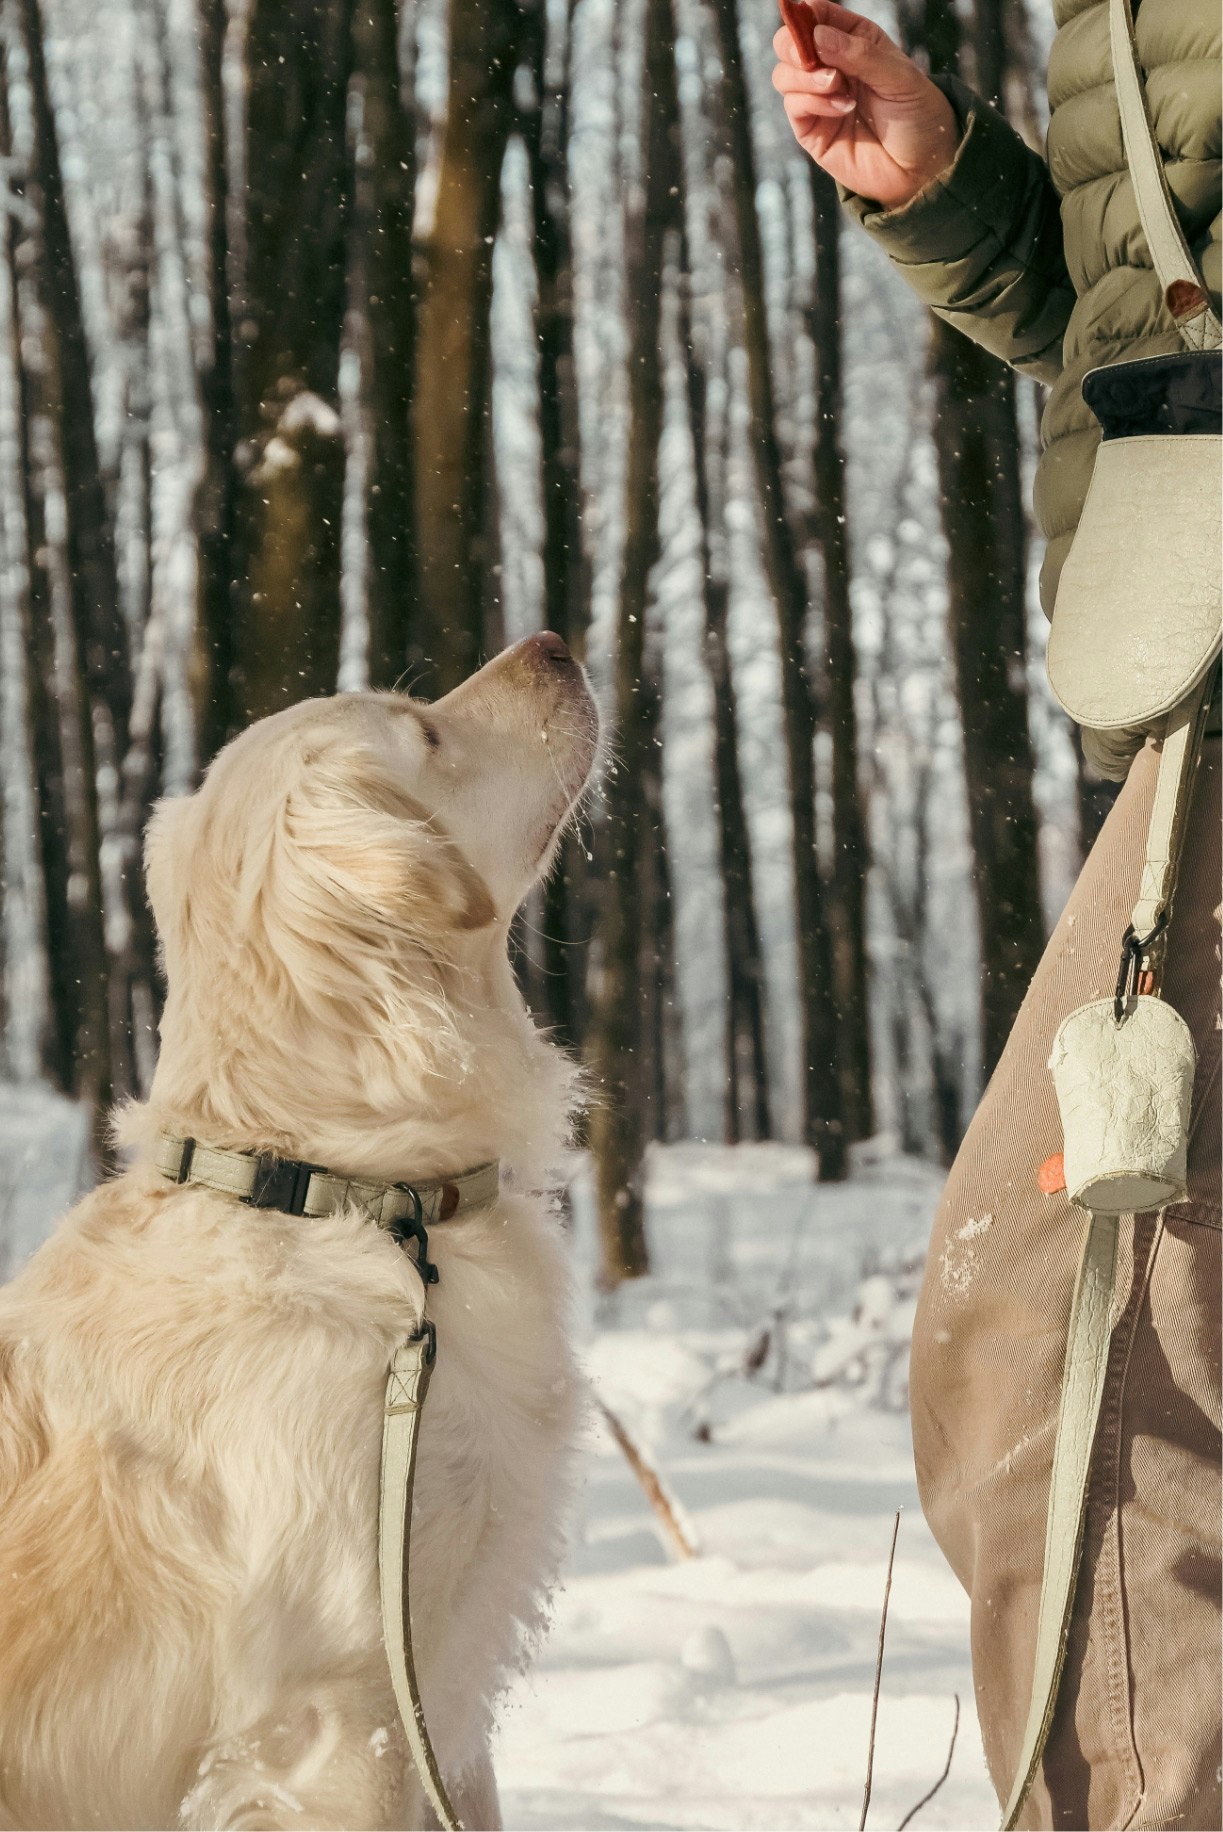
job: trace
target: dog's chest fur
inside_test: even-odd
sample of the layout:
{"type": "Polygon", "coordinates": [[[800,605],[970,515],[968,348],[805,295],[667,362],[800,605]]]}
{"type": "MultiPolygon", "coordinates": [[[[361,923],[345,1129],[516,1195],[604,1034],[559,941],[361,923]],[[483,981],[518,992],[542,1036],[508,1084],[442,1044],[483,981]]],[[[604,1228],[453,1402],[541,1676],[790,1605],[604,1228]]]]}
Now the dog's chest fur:
{"type": "MultiPolygon", "coordinates": [[[[87,1198],[0,1299],[0,1342],[20,1340],[12,1377],[41,1420],[45,1448],[0,1507],[0,1552],[63,1574],[65,1594],[22,1628],[23,1673],[0,1671],[0,1750],[19,1757],[30,1736],[19,1701],[37,1697],[72,1772],[111,1824],[172,1807],[224,1769],[202,1758],[310,1701],[319,1736],[338,1734],[326,1704],[357,1748],[397,1751],[398,1730],[381,1641],[376,1545],[382,1398],[388,1357],[417,1319],[421,1285],[399,1247],[353,1212],[311,1221],[252,1211],[208,1192],[173,1190],[148,1173],[132,1173],[87,1198]],[[93,1607],[72,1607],[82,1568],[93,1572],[93,1607]],[[22,1509],[23,1491],[50,1484],[49,1507],[22,1509]],[[155,1773],[174,1779],[175,1801],[148,1790],[155,1773]],[[115,1747],[141,1753],[116,1773],[115,1747]]],[[[558,1225],[539,1202],[512,1197],[430,1234],[441,1282],[428,1294],[440,1348],[422,1431],[412,1546],[412,1616],[422,1688],[441,1762],[457,1773],[484,1743],[492,1701],[534,1630],[559,1551],[576,1401],[566,1333],[567,1273],[558,1225]]]]}

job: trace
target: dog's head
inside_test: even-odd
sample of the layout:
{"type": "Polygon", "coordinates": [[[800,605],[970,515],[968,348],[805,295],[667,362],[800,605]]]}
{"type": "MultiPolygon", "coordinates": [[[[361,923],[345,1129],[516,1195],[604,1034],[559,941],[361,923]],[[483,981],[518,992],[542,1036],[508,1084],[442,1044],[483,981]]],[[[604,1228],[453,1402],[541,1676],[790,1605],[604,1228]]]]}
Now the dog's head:
{"type": "Polygon", "coordinates": [[[302,703],[256,723],[218,755],[196,795],[160,803],[150,824],[146,851],[149,892],[162,944],[168,986],[159,1085],[177,1084],[175,1110],[204,1102],[220,1125],[222,1094],[236,1133],[249,1126],[240,1084],[284,1072],[298,1051],[298,1081],[327,1083],[311,1066],[319,1054],[349,1051],[375,1109],[388,1110],[404,1096],[398,1068],[416,1052],[420,1078],[436,1071],[440,1034],[452,1037],[462,1008],[503,1009],[509,1000],[505,937],[512,914],[551,861],[559,834],[586,784],[599,738],[597,712],[583,672],[560,639],[546,632],[510,648],[451,694],[429,706],[395,693],[356,693],[302,703]],[[196,1058],[195,1094],[166,1057],[181,1065],[196,1058]]]}

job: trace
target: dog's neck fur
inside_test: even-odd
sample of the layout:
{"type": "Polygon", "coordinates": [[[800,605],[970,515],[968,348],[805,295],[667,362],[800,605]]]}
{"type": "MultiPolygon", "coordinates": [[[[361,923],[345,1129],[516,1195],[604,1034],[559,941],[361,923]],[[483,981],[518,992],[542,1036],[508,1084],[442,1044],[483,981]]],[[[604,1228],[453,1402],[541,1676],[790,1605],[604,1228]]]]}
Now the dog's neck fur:
{"type": "Polygon", "coordinates": [[[117,1135],[143,1158],[159,1131],[194,1137],[224,1148],[275,1152],[349,1174],[388,1181],[444,1177],[499,1158],[520,1189],[550,1188],[561,1169],[577,1079],[574,1065],[535,1028],[514,982],[501,930],[469,939],[457,957],[432,977],[391,975],[354,998],[351,983],[328,991],[280,982],[269,1006],[268,985],[253,983],[240,955],[226,970],[227,984],[194,985],[190,971],[173,977],[161,1025],[162,1048],[150,1098],[120,1115],[117,1135]]]}

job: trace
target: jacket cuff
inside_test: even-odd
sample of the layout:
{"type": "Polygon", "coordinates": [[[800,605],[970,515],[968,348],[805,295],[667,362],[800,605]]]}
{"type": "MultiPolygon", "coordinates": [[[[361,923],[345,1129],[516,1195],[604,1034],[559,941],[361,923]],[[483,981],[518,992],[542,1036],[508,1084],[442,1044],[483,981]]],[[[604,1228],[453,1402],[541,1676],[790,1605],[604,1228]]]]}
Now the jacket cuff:
{"type": "Polygon", "coordinates": [[[952,162],[905,205],[889,210],[842,187],[840,195],[847,210],[893,261],[900,265],[960,261],[981,239],[983,223],[1004,242],[1007,226],[1026,193],[1034,155],[1006,120],[956,77],[945,76],[934,79],[950,102],[963,132],[952,162]]]}

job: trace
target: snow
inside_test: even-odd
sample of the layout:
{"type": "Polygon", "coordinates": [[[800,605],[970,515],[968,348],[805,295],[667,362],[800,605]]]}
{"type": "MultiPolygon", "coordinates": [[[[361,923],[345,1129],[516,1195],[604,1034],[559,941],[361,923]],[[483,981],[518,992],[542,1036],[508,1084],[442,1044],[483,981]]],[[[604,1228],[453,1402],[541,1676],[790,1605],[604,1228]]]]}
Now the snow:
{"type": "MultiPolygon", "coordinates": [[[[782,1146],[654,1148],[648,1187],[653,1275],[587,1308],[584,1355],[597,1393],[617,1413],[680,1502],[703,1550],[682,1564],[669,1558],[647,1501],[609,1432],[592,1423],[581,1512],[550,1635],[534,1673],[519,1685],[503,1713],[496,1760],[509,1827],[790,1828],[856,1826],[861,1807],[881,1606],[895,1510],[901,1510],[877,1729],[871,1827],[897,1826],[943,1770],[959,1695],[963,1711],[949,1780],[913,1823],[925,1827],[991,1826],[998,1818],[973,1707],[966,1599],[931,1538],[917,1502],[901,1367],[911,1325],[916,1278],[940,1177],[930,1167],[882,1153],[839,1190],[811,1185],[808,1154],[782,1146]]],[[[588,1292],[594,1245],[589,1193],[580,1178],[574,1190],[575,1253],[588,1292]]]]}
{"type": "MultiPolygon", "coordinates": [[[[655,1516],[619,1447],[592,1407],[579,1512],[547,1642],[502,1709],[496,1757],[507,1826],[525,1828],[831,1828],[858,1824],[867,1754],[872,1687],[888,1553],[896,1509],[901,1510],[878,1719],[870,1827],[896,1827],[943,1770],[959,1695],[962,1715],[949,1779],[913,1823],[919,1827],[986,1827],[997,1821],[972,1700],[967,1602],[924,1525],[916,1496],[905,1397],[905,1360],[924,1246],[940,1174],[881,1145],[858,1152],[853,1179],[838,1189],[813,1185],[808,1153],[781,1145],[654,1147],[649,1168],[650,1276],[609,1296],[595,1292],[593,1214],[584,1170],[572,1186],[573,1238],[584,1359],[594,1388],[663,1479],[700,1551],[681,1563],[669,1555],[655,1516]]],[[[79,1111],[35,1089],[0,1087],[0,1274],[14,1271],[79,1187],[84,1137],[79,1111]]]]}
{"type": "Polygon", "coordinates": [[[73,1202],[85,1183],[88,1144],[85,1110],[36,1085],[0,1084],[0,1279],[11,1276],[46,1235],[57,1216],[73,1202]]]}

